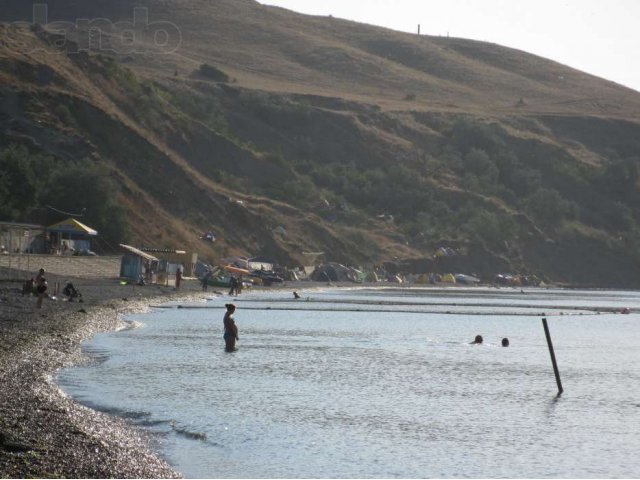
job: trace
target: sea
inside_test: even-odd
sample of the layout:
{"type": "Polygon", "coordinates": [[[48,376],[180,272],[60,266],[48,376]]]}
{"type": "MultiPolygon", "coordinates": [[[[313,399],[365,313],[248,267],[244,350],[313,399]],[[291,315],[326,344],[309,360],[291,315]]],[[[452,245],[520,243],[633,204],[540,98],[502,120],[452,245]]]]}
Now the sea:
{"type": "Polygon", "coordinates": [[[297,300],[289,290],[247,292],[236,298],[217,295],[198,303],[160,305],[143,314],[126,317],[127,329],[98,335],[82,346],[92,362],[58,372],[56,382],[69,397],[96,410],[124,418],[151,433],[153,448],[186,478],[640,478],[640,316],[640,292],[621,291],[500,288],[325,288],[300,290],[297,300]],[[223,328],[224,303],[235,302],[240,341],[236,352],[224,351],[223,328]],[[542,319],[546,318],[563,393],[559,391],[542,319]],[[483,336],[483,344],[471,344],[477,334],[483,336]],[[509,347],[502,347],[502,338],[509,338],[509,347]]]}

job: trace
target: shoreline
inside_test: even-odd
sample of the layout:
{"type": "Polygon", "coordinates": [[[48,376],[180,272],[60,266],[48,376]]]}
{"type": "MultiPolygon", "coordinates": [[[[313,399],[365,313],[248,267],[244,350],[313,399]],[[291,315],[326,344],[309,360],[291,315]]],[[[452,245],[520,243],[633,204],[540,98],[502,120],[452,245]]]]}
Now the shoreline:
{"type": "MultiPolygon", "coordinates": [[[[73,278],[63,275],[47,274],[50,285],[71,280],[82,295],[83,303],[45,300],[41,309],[35,309],[36,297],[21,294],[22,283],[14,280],[0,281],[0,402],[0,478],[184,478],[152,449],[152,434],[120,418],[85,407],[64,394],[53,379],[58,370],[88,361],[81,344],[99,333],[114,331],[125,324],[121,316],[148,311],[153,305],[176,301],[200,301],[208,297],[227,294],[213,287],[204,293],[197,279],[185,279],[180,291],[164,286],[121,286],[115,278],[73,278]]],[[[292,282],[263,288],[265,290],[339,288],[344,285],[309,282],[292,282]]]]}
{"type": "MultiPolygon", "coordinates": [[[[99,333],[117,330],[123,324],[122,315],[148,311],[151,302],[186,301],[204,298],[197,282],[185,282],[185,288],[179,292],[167,287],[140,287],[122,286],[112,279],[72,279],[83,296],[83,303],[45,300],[41,310],[35,308],[36,297],[21,295],[19,282],[0,282],[0,418],[0,477],[5,478],[183,478],[179,473],[151,449],[152,435],[122,419],[85,407],[64,394],[53,380],[57,370],[87,361],[80,344],[99,333]]],[[[208,292],[203,295],[212,296],[215,292],[208,292]]]]}

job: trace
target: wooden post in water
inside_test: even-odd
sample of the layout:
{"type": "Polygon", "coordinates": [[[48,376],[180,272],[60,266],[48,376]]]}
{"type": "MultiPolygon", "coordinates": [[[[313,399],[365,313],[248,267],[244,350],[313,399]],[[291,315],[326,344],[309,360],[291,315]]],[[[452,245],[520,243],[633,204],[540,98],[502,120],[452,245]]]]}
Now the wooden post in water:
{"type": "Polygon", "coordinates": [[[551,358],[552,363],[557,384],[558,388],[558,397],[563,393],[563,389],[557,364],[555,356],[551,338],[546,318],[542,318],[542,321],[551,358]]]}

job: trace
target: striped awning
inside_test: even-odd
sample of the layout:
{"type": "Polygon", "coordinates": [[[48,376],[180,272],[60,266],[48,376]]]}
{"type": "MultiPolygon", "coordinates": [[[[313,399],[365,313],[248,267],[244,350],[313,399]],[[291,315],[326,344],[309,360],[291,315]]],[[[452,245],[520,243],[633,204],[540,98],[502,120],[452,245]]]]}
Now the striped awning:
{"type": "Polygon", "coordinates": [[[94,236],[99,235],[97,231],[72,218],[68,219],[47,227],[47,230],[52,232],[84,234],[85,235],[94,236]]]}
{"type": "Polygon", "coordinates": [[[150,254],[146,253],[135,247],[123,244],[120,244],[120,247],[132,253],[145,259],[145,260],[154,261],[159,261],[159,259],[150,254]]]}
{"type": "Polygon", "coordinates": [[[140,250],[144,252],[153,253],[158,253],[175,254],[182,255],[186,254],[186,250],[181,250],[162,248],[161,248],[140,247],[140,250]]]}

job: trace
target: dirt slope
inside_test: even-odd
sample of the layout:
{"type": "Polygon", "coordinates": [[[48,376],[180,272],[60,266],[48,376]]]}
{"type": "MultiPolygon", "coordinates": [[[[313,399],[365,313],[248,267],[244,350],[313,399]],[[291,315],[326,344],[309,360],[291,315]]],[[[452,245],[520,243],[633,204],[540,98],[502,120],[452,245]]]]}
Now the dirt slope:
{"type": "Polygon", "coordinates": [[[307,252],[325,252],[326,259],[366,265],[430,257],[440,244],[454,245],[462,253],[471,251],[487,277],[504,268],[549,276],[559,280],[629,284],[638,270],[638,186],[632,164],[640,149],[640,93],[527,53],[495,45],[461,39],[411,35],[332,18],[306,16],[245,0],[147,0],[47,1],[46,26],[32,27],[33,6],[17,0],[4,0],[0,14],[0,118],[2,146],[18,144],[68,162],[87,157],[107,166],[120,186],[119,199],[129,212],[132,243],[195,249],[212,262],[230,254],[267,254],[289,264],[305,263],[307,252]],[[556,263],[554,257],[578,261],[587,245],[611,259],[590,270],[570,272],[572,261],[556,263]],[[135,48],[120,41],[134,20],[135,48]],[[544,196],[557,193],[562,208],[544,207],[544,196]],[[214,244],[202,243],[200,235],[212,228],[220,240],[214,244]],[[153,35],[160,28],[169,33],[161,46],[153,35]],[[610,186],[629,180],[623,193],[610,186]],[[620,265],[629,265],[629,275],[619,275],[620,265]],[[199,70],[209,64],[213,77],[199,70]]]}

